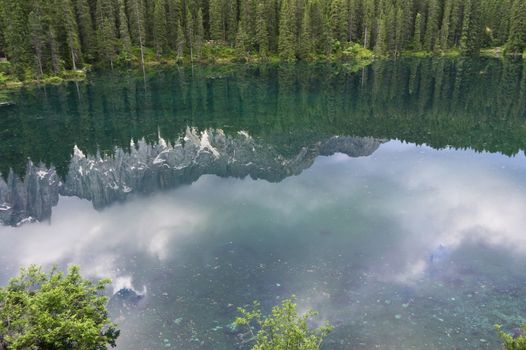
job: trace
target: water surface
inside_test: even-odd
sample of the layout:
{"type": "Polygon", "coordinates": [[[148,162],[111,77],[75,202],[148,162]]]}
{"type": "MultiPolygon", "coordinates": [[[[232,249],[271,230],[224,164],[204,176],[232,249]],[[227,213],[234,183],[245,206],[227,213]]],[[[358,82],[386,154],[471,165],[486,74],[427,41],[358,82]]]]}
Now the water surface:
{"type": "Polygon", "coordinates": [[[0,217],[6,225],[0,228],[0,280],[2,284],[24,264],[80,264],[86,276],[113,278],[112,314],[122,331],[118,346],[122,349],[243,349],[241,335],[227,330],[237,307],[259,299],[266,309],[295,293],[301,310],[311,307],[321,311],[315,322],[327,320],[337,326],[325,345],[325,349],[495,349],[498,343],[493,324],[502,323],[509,330],[526,321],[526,236],[522,230],[526,225],[526,67],[521,63],[491,60],[404,60],[396,62],[378,62],[360,71],[341,64],[203,67],[153,70],[145,81],[129,72],[93,77],[86,83],[22,91],[12,96],[17,105],[0,111],[0,217]]]}

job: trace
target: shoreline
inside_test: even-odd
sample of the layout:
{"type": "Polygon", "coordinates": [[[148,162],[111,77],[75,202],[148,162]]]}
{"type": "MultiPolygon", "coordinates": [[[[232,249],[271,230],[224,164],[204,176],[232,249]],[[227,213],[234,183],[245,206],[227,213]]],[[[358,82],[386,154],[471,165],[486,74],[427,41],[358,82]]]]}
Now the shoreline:
{"type": "MultiPolygon", "coordinates": [[[[445,52],[415,51],[403,51],[398,57],[380,56],[375,56],[373,51],[359,47],[354,47],[354,52],[347,53],[343,52],[329,56],[321,55],[304,60],[297,60],[291,61],[282,59],[276,55],[265,57],[257,55],[248,55],[240,57],[231,54],[192,60],[186,56],[180,60],[172,57],[161,57],[160,59],[149,57],[144,63],[144,68],[150,68],[162,66],[167,67],[179,66],[184,67],[191,65],[218,65],[241,64],[276,64],[290,62],[323,63],[350,63],[354,65],[353,69],[360,69],[376,61],[403,58],[447,58],[474,57],[472,56],[463,56],[457,48],[445,52]]],[[[32,79],[21,81],[11,75],[0,72],[0,87],[0,91],[7,91],[27,87],[43,85],[60,85],[69,82],[78,82],[85,81],[92,67],[89,63],[84,68],[75,70],[65,70],[56,75],[47,76],[41,79],[32,79]]],[[[503,55],[502,48],[482,48],[478,57],[500,59],[514,58],[503,55]]],[[[141,63],[137,58],[124,65],[117,65],[115,69],[141,69],[141,63]]],[[[526,61],[526,54],[521,58],[526,61]]]]}

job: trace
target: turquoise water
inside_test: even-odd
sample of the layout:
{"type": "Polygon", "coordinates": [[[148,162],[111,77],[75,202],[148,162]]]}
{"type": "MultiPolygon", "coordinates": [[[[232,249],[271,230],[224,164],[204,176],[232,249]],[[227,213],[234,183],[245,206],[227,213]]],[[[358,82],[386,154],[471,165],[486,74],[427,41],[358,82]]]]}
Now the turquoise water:
{"type": "Polygon", "coordinates": [[[80,264],[86,276],[113,278],[110,309],[121,330],[118,349],[243,349],[242,336],[226,327],[236,316],[235,308],[260,299],[265,310],[294,294],[302,311],[311,307],[321,312],[314,323],[328,320],[336,326],[324,349],[496,349],[499,343],[493,325],[500,322],[508,331],[526,321],[526,215],[526,66],[517,63],[492,60],[404,60],[396,62],[378,62],[355,73],[351,66],[321,64],[317,65],[200,67],[151,71],[146,80],[124,72],[92,77],[87,83],[22,91],[11,96],[16,105],[0,111],[0,170],[0,217],[6,225],[0,228],[0,283],[4,283],[23,264],[80,264]]]}

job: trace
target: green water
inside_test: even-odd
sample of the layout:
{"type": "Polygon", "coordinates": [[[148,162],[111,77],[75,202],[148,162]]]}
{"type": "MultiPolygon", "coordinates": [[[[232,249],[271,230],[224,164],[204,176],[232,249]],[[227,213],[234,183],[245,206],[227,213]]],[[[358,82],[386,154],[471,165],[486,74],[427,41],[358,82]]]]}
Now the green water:
{"type": "Polygon", "coordinates": [[[301,310],[311,307],[321,312],[315,322],[328,320],[336,326],[323,349],[497,349],[498,341],[493,325],[500,322],[508,331],[526,321],[526,156],[526,64],[494,60],[428,60],[379,61],[360,71],[341,64],[198,67],[150,71],[145,78],[132,72],[96,73],[85,83],[25,90],[10,95],[16,105],[0,109],[0,202],[20,198],[17,219],[49,202],[50,213],[37,222],[0,227],[0,284],[24,264],[80,264],[86,276],[111,276],[115,292],[127,287],[145,296],[140,300],[113,296],[109,307],[121,330],[118,349],[226,349],[249,348],[226,327],[236,317],[235,307],[260,299],[265,310],[295,293],[301,310]],[[45,190],[50,182],[59,183],[56,192],[45,190]],[[28,158],[40,168],[28,169],[28,158]],[[60,195],[55,206],[52,195],[60,195]]]}

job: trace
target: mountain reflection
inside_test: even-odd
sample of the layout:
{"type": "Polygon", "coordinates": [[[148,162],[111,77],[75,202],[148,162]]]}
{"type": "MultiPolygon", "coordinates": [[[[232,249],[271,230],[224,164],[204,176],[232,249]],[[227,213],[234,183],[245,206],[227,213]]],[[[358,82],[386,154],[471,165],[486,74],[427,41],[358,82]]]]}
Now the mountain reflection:
{"type": "Polygon", "coordinates": [[[132,141],[128,151],[115,147],[111,156],[87,155],[75,145],[73,154],[66,177],[62,181],[53,168],[49,169],[43,165],[35,166],[32,162],[28,163],[26,176],[22,179],[11,171],[6,182],[0,178],[0,221],[12,225],[19,225],[27,221],[48,219],[51,215],[51,208],[57,204],[59,195],[72,196],[90,200],[95,208],[102,208],[117,201],[121,201],[136,194],[145,194],[176,187],[183,184],[191,184],[204,174],[212,174],[225,177],[264,179],[271,182],[278,182],[291,175],[297,175],[310,166],[318,155],[331,155],[339,151],[353,157],[371,155],[378,147],[380,142],[371,138],[341,137],[336,136],[310,144],[304,145],[297,154],[287,156],[282,154],[272,145],[262,143],[245,132],[239,132],[234,135],[227,135],[221,130],[208,129],[201,132],[188,128],[184,136],[173,145],[159,136],[158,142],[151,144],[146,143],[144,139],[136,143],[132,141]]]}
{"type": "Polygon", "coordinates": [[[239,177],[249,176],[276,182],[307,169],[316,156],[338,152],[361,156],[371,154],[382,140],[395,139],[436,148],[454,147],[514,155],[526,149],[526,63],[488,59],[405,59],[393,62],[376,62],[359,72],[344,64],[229,66],[152,70],[146,81],[132,73],[118,72],[102,77],[95,75],[87,83],[24,89],[11,96],[16,105],[0,110],[0,221],[13,225],[29,218],[40,220],[50,217],[52,207],[57,203],[59,194],[89,199],[97,209],[137,193],[147,193],[194,182],[203,174],[239,177]]]}

